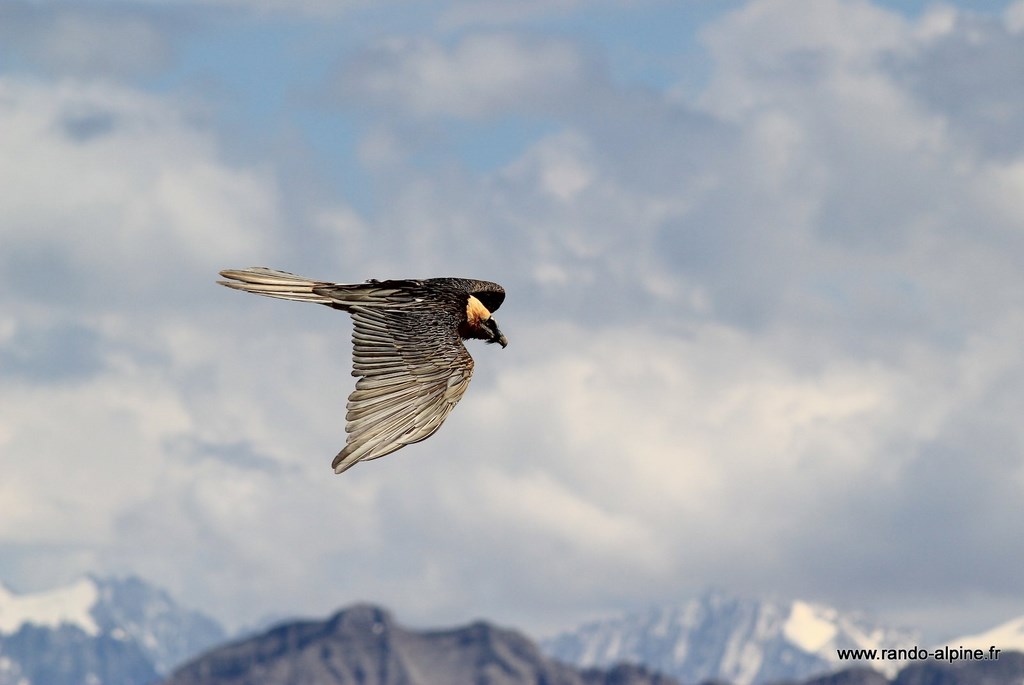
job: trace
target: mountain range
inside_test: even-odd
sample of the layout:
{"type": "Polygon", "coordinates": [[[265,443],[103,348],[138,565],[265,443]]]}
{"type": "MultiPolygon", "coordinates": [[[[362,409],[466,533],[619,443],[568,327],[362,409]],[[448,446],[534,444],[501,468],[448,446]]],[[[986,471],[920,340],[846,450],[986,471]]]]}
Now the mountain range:
{"type": "Polygon", "coordinates": [[[397,624],[386,610],[368,605],[356,605],[322,621],[304,621],[282,624],[267,632],[208,652],[177,670],[163,685],[254,685],[258,683],[315,683],[319,685],[539,685],[679,685],[675,681],[637,666],[620,666],[607,669],[577,669],[545,657],[534,643],[520,633],[481,622],[453,629],[414,632],[397,624]]]}
{"type": "Polygon", "coordinates": [[[1024,617],[986,631],[948,641],[947,645],[986,649],[994,645],[1003,650],[999,660],[946,664],[931,661],[908,663],[876,661],[863,665],[837,661],[836,649],[914,646],[915,632],[882,626],[864,618],[806,602],[742,598],[711,591],[691,601],[589,623],[537,645],[522,634],[484,622],[444,630],[416,631],[402,627],[382,608],[358,604],[323,620],[293,620],[225,642],[226,632],[213,618],[179,606],[167,593],[136,578],[118,579],[89,576],[66,586],[40,593],[18,594],[0,584],[0,685],[214,685],[313,683],[320,685],[457,685],[464,683],[499,685],[662,685],[728,682],[743,685],[784,682],[793,685],[958,685],[1020,683],[1024,678],[1024,656],[1010,652],[1024,649],[1024,617]]]}
{"type": "MultiPolygon", "coordinates": [[[[441,685],[680,685],[681,681],[638,666],[620,665],[607,668],[574,668],[544,656],[536,645],[519,633],[483,622],[448,630],[412,631],[397,624],[383,608],[360,604],[322,621],[301,621],[282,624],[265,633],[216,648],[181,667],[163,685],[441,685]]],[[[951,664],[938,661],[911,662],[891,678],[865,667],[853,667],[801,681],[776,681],[783,685],[1019,685],[1024,679],[1024,654],[1010,651],[998,660],[960,661],[951,664]]]]}
{"type": "Polygon", "coordinates": [[[0,584],[0,685],[142,685],[155,682],[184,660],[224,640],[227,634],[213,618],[181,607],[165,592],[137,578],[104,578],[88,576],[68,585],[43,592],[19,594],[0,584]]]}
{"type": "MultiPolygon", "coordinates": [[[[833,608],[801,601],[785,601],[733,596],[713,589],[692,600],[590,623],[542,642],[543,649],[558,659],[581,666],[603,666],[623,662],[641,663],[689,683],[716,680],[742,685],[802,679],[852,665],[838,660],[837,648],[909,648],[921,643],[918,632],[884,625],[855,614],[842,613],[833,608]]],[[[892,676],[900,665],[894,662],[872,662],[871,667],[892,676]]]]}

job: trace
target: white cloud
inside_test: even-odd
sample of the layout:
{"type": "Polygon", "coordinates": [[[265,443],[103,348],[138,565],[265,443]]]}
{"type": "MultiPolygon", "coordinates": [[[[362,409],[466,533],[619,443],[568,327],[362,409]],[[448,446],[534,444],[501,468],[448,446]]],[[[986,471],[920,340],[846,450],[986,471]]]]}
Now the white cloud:
{"type": "Polygon", "coordinates": [[[1004,16],[1007,26],[1012,33],[1019,33],[1024,30],[1024,2],[1018,1],[1010,4],[1007,8],[1004,16]]]}
{"type": "MultiPolygon", "coordinates": [[[[92,0],[88,9],[107,18],[109,23],[115,24],[121,17],[116,10],[130,14],[141,9],[185,9],[186,11],[205,7],[222,7],[239,10],[256,15],[279,15],[284,14],[302,17],[317,18],[340,15],[369,5],[366,0],[267,0],[135,0],[129,4],[118,0],[92,0]]],[[[395,0],[392,4],[400,6],[409,0],[395,0]]],[[[67,9],[59,7],[60,3],[43,3],[35,3],[44,7],[48,4],[58,5],[58,9],[67,9]]]]}
{"type": "Polygon", "coordinates": [[[556,102],[578,88],[590,68],[584,56],[569,43],[553,39],[525,38],[521,35],[508,33],[475,33],[459,40],[451,49],[428,38],[394,38],[383,41],[346,62],[338,81],[335,92],[343,103],[372,103],[417,116],[452,116],[476,118],[512,111],[530,111],[556,102]]]}
{"type": "Polygon", "coordinates": [[[0,202],[7,269],[7,300],[51,294],[58,287],[56,270],[64,269],[64,297],[76,301],[109,297],[124,302],[142,296],[172,299],[184,276],[201,271],[213,275],[226,261],[265,254],[278,213],[276,191],[272,177],[259,171],[231,168],[220,159],[214,136],[189,123],[187,113],[164,100],[113,86],[69,81],[55,87],[31,80],[7,77],[0,81],[0,148],[7,163],[0,165],[0,181],[7,190],[0,202]]]}
{"type": "MultiPolygon", "coordinates": [[[[209,355],[194,356],[197,336],[215,349],[201,329],[213,323],[204,314],[217,270],[236,260],[268,253],[279,218],[275,186],[268,173],[231,167],[222,161],[215,136],[191,123],[187,112],[166,99],[115,86],[69,80],[54,84],[10,76],[0,78],[0,178],[6,192],[0,198],[4,324],[3,404],[9,408],[0,419],[3,442],[3,540],[48,549],[81,572],[100,566],[103,550],[123,544],[115,535],[114,521],[125,509],[140,506],[157,492],[169,457],[168,444],[181,434],[220,437],[204,425],[195,375],[212,361],[209,355]]],[[[39,583],[63,579],[69,571],[58,563],[42,573],[29,561],[39,583]]]]}
{"type": "Polygon", "coordinates": [[[595,163],[589,158],[594,155],[587,140],[578,135],[568,133],[542,141],[509,167],[507,173],[513,177],[528,177],[536,173],[539,188],[557,200],[568,203],[574,199],[596,179],[595,163]]]}
{"type": "Polygon", "coordinates": [[[14,61],[37,65],[47,72],[76,76],[125,77],[146,76],[167,67],[174,55],[169,26],[161,26],[157,18],[124,5],[120,11],[110,11],[99,5],[76,7],[72,5],[20,2],[6,3],[0,28],[0,35],[5,41],[5,49],[19,57],[14,61]]]}
{"type": "Polygon", "coordinates": [[[519,23],[567,14],[579,8],[583,4],[578,0],[524,0],[514,3],[510,3],[491,0],[474,0],[464,1],[460,0],[452,3],[444,9],[439,22],[441,27],[448,30],[472,26],[500,26],[519,23]]]}
{"type": "MultiPolygon", "coordinates": [[[[716,60],[715,69],[717,81],[739,76],[748,78],[747,85],[799,87],[825,70],[835,70],[852,75],[874,71],[878,66],[878,59],[885,51],[900,48],[906,39],[907,21],[898,15],[864,1],[828,0],[753,0],[704,31],[702,36],[716,60]]],[[[733,104],[734,108],[744,102],[743,92],[734,92],[741,99],[733,104]]],[[[713,87],[711,95],[718,93],[713,87]]]]}
{"type": "MultiPolygon", "coordinates": [[[[941,31],[922,31],[907,51],[892,61],[892,72],[902,87],[942,118],[957,143],[985,158],[1008,160],[1019,156],[1022,149],[1019,132],[1024,105],[1024,98],[1018,89],[1000,87],[1024,67],[1024,60],[1014,28],[1014,16],[1011,6],[1003,17],[982,15],[969,12],[946,11],[942,24],[947,28],[941,31]]],[[[920,24],[926,28],[931,23],[924,19],[920,24]]]]}

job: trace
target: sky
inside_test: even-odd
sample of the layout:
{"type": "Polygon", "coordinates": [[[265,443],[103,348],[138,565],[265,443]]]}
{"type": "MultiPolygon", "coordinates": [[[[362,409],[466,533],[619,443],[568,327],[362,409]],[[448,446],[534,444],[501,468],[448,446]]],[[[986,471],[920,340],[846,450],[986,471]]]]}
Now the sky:
{"type": "Polygon", "coordinates": [[[27,593],[93,573],[141,576],[237,629],[272,616],[325,616],[352,602],[381,602],[409,626],[450,626],[483,617],[543,637],[595,617],[682,601],[711,586],[736,594],[806,599],[919,628],[933,641],[973,632],[1024,614],[1024,269],[1024,1],[939,3],[862,0],[411,2],[240,0],[1,1],[0,28],[0,580],[27,593]],[[344,443],[344,403],[352,387],[348,317],[326,308],[254,297],[215,285],[218,270],[258,264],[330,281],[458,276],[499,281],[509,294],[497,315],[509,348],[468,343],[477,368],[469,393],[431,439],[335,477],[329,463],[344,443]]]}

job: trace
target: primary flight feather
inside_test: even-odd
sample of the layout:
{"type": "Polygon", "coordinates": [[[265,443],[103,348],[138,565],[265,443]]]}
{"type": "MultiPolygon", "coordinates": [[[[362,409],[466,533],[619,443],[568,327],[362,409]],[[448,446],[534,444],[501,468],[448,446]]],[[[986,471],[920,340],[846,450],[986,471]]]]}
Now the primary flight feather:
{"type": "Polygon", "coordinates": [[[506,347],[507,340],[490,314],[499,308],[505,297],[504,288],[492,282],[458,278],[370,281],[360,284],[344,284],[312,280],[285,272],[259,267],[219,272],[226,280],[217,282],[228,287],[270,297],[323,304],[351,313],[353,321],[353,376],[360,378],[348,399],[346,419],[347,443],[331,464],[338,474],[359,462],[382,457],[409,444],[426,439],[436,431],[466,391],[475,365],[462,340],[474,338],[506,347]]]}

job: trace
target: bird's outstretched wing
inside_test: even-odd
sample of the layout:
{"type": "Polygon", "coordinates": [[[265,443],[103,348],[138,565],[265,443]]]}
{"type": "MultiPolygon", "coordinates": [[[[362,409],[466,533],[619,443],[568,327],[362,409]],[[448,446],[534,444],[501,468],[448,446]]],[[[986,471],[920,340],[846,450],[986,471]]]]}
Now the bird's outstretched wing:
{"type": "Polygon", "coordinates": [[[348,399],[346,419],[347,444],[331,463],[337,474],[361,461],[379,458],[412,443],[424,440],[436,431],[466,391],[473,372],[473,362],[458,333],[459,323],[465,319],[466,298],[457,293],[478,292],[496,309],[505,295],[501,287],[487,282],[447,278],[424,281],[371,281],[359,284],[341,284],[318,281],[265,267],[220,272],[228,281],[220,281],[225,286],[270,297],[323,304],[350,313],[354,323],[353,375],[360,378],[348,399]]]}
{"type": "Polygon", "coordinates": [[[354,322],[353,341],[353,375],[360,378],[348,399],[346,416],[348,437],[345,448],[332,461],[335,472],[340,473],[361,461],[382,457],[406,445],[426,439],[436,431],[467,390],[473,371],[473,361],[458,335],[454,312],[440,308],[437,302],[414,299],[399,306],[376,306],[354,305],[349,308],[354,322]]]}

